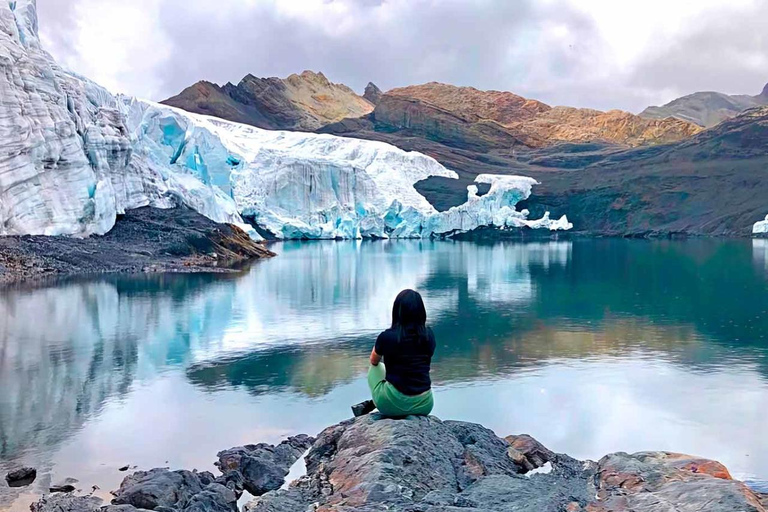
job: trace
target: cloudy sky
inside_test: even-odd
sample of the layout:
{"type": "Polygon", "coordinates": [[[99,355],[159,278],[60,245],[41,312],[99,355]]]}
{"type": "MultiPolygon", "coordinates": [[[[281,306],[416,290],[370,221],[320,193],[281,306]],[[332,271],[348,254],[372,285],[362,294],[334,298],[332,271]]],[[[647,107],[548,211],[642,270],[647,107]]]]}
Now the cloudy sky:
{"type": "Polygon", "coordinates": [[[283,76],[306,69],[324,72],[332,81],[343,82],[360,92],[370,80],[383,89],[431,81],[510,91],[553,104],[636,111],[699,90],[757,94],[768,80],[768,0],[432,0],[38,0],[42,42],[61,64],[91,78],[112,90],[159,101],[202,79],[219,83],[236,82],[249,73],[259,76],[283,76]]]}

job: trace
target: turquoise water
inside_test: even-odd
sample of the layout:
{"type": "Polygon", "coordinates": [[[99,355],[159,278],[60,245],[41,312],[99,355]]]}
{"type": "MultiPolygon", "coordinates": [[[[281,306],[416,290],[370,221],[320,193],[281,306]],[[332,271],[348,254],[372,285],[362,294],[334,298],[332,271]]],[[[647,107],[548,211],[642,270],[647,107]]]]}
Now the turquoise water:
{"type": "Polygon", "coordinates": [[[768,339],[768,245],[763,241],[679,241],[580,240],[569,242],[481,245],[470,243],[400,241],[289,243],[273,246],[279,256],[235,275],[145,275],[59,283],[45,288],[4,290],[0,300],[0,472],[23,462],[39,468],[36,486],[22,490],[0,487],[0,507],[23,511],[39,490],[69,477],[79,478],[79,487],[106,497],[125,475],[116,469],[123,466],[211,469],[217,451],[239,444],[277,441],[292,433],[313,433],[350,416],[349,406],[366,398],[365,365],[376,334],[387,326],[392,299],[401,289],[412,286],[423,293],[438,344],[433,370],[438,417],[481,422],[501,435],[528,432],[556,451],[594,460],[611,451],[674,450],[721,460],[737,478],[768,481],[768,339]]]}

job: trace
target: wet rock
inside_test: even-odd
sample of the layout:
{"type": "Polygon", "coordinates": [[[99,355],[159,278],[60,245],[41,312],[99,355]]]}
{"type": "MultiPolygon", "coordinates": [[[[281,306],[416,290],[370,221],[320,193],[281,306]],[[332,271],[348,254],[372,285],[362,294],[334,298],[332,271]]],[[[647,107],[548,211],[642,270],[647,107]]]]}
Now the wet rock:
{"type": "Polygon", "coordinates": [[[30,512],[99,512],[102,505],[102,500],[94,496],[74,496],[70,494],[53,494],[42,498],[37,502],[30,505],[30,512]]]}
{"type": "Polygon", "coordinates": [[[76,490],[74,486],[70,484],[60,484],[49,487],[49,493],[68,493],[73,492],[76,490]]]}
{"type": "Polygon", "coordinates": [[[131,468],[130,467],[129,465],[127,465],[120,467],[118,470],[122,472],[124,472],[131,468]]]}
{"type": "Polygon", "coordinates": [[[37,472],[35,468],[27,467],[23,467],[16,470],[11,471],[6,474],[5,479],[10,487],[20,487],[29,485],[34,481],[37,475],[37,472]]]}
{"type": "MultiPolygon", "coordinates": [[[[153,510],[157,512],[182,511],[207,512],[237,512],[237,496],[233,490],[214,482],[215,478],[210,472],[195,472],[184,470],[171,471],[167,469],[158,468],[148,471],[140,471],[126,477],[121,484],[112,501],[112,505],[127,505],[139,509],[153,510]]],[[[129,509],[121,512],[131,512],[129,509]]]]}
{"type": "Polygon", "coordinates": [[[250,493],[256,496],[281,487],[291,467],[298,459],[313,443],[314,439],[305,435],[298,435],[290,438],[276,446],[263,443],[232,448],[218,453],[219,460],[216,464],[223,474],[222,478],[216,480],[236,490],[246,489],[250,493]]]}

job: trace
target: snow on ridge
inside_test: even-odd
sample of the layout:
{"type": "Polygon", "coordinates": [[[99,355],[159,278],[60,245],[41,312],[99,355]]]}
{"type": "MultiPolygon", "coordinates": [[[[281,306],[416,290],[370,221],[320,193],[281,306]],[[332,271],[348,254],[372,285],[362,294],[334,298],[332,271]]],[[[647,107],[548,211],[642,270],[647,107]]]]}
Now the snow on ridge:
{"type": "Polygon", "coordinates": [[[529,197],[536,180],[515,176],[480,175],[475,182],[491,184],[490,192],[478,197],[475,184],[468,187],[468,202],[444,212],[438,212],[413,186],[418,182],[432,176],[458,179],[458,175],[428,156],[415,152],[407,152],[386,143],[311,133],[265,130],[142,100],[122,97],[122,105],[131,131],[154,161],[169,162],[176,170],[194,175],[205,183],[218,186],[230,193],[241,214],[279,239],[420,238],[434,236],[447,236],[481,227],[567,229],[572,227],[565,217],[555,222],[548,217],[528,221],[528,211],[517,212],[514,204],[529,197]]]}

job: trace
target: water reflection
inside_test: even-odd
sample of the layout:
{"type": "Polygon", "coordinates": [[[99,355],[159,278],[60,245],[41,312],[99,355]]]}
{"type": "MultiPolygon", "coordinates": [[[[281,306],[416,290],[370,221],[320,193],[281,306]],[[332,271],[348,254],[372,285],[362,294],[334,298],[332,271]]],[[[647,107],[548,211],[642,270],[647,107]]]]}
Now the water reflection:
{"type": "MultiPolygon", "coordinates": [[[[288,433],[316,431],[348,416],[348,405],[364,396],[366,356],[377,332],[387,325],[392,298],[406,286],[422,290],[439,345],[432,377],[439,388],[437,415],[486,423],[500,433],[528,431],[557,449],[582,457],[596,457],[610,450],[668,449],[691,451],[722,459],[738,474],[768,477],[768,442],[760,437],[768,404],[768,287],[765,247],[757,243],[712,241],[666,242],[587,240],[571,242],[486,245],[444,242],[285,243],[276,247],[280,255],[237,276],[144,276],[62,284],[44,289],[4,291],[0,300],[0,471],[21,460],[42,468],[41,489],[52,476],[88,478],[106,491],[116,486],[122,475],[105,469],[131,462],[142,465],[206,466],[218,449],[240,443],[275,440],[288,433]]],[[[17,492],[0,487],[0,502],[22,509],[17,492]]]]}

